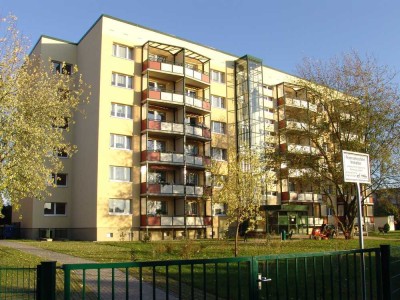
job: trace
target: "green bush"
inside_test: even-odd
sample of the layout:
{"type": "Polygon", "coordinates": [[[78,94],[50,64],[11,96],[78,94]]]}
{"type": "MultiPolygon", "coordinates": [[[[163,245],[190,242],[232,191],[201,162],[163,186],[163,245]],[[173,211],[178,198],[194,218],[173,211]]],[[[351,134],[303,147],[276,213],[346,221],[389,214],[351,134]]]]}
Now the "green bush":
{"type": "Polygon", "coordinates": [[[388,233],[390,230],[390,226],[387,222],[383,227],[384,233],[388,233]]]}

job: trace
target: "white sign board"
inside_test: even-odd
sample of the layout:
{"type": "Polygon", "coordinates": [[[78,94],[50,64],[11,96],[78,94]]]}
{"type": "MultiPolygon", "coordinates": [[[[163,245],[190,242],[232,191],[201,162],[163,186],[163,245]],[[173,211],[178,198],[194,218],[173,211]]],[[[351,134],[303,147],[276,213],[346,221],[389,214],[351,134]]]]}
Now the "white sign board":
{"type": "Polygon", "coordinates": [[[370,171],[370,167],[369,156],[368,154],[348,151],[343,150],[342,153],[343,162],[344,180],[346,182],[362,183],[366,183],[371,184],[370,171]]]}

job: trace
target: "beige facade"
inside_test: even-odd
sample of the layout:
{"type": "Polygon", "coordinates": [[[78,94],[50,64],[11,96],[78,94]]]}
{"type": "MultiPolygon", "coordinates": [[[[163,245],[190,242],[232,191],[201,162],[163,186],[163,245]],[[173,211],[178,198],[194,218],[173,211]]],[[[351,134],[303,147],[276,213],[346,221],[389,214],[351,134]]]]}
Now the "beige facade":
{"type": "MultiPolygon", "coordinates": [[[[21,226],[24,237],[37,238],[49,234],[54,238],[64,238],[82,240],[137,240],[149,235],[153,239],[172,239],[184,237],[199,238],[219,237],[224,226],[223,206],[212,202],[207,170],[211,157],[224,161],[228,147],[236,145],[237,139],[235,135],[228,132],[236,122],[235,63],[238,57],[182,39],[107,16],[101,16],[77,44],[42,36],[31,53],[45,60],[49,59],[77,65],[85,81],[91,85],[91,101],[82,107],[85,111],[84,115],[77,115],[69,136],[79,151],[71,158],[63,158],[66,177],[66,186],[54,188],[53,195],[45,203],[62,203],[61,213],[44,214],[44,203],[33,200],[24,201],[20,212],[14,214],[22,215],[21,226]]],[[[262,65],[262,92],[260,98],[263,102],[263,134],[271,147],[278,148],[277,100],[281,83],[294,81],[295,77],[262,65]]],[[[287,179],[277,183],[266,199],[266,205],[280,205],[289,200],[307,205],[311,201],[290,198],[287,179]]],[[[305,213],[305,218],[312,218],[314,224],[322,223],[321,203],[317,194],[318,215],[312,217],[305,213]]]]}

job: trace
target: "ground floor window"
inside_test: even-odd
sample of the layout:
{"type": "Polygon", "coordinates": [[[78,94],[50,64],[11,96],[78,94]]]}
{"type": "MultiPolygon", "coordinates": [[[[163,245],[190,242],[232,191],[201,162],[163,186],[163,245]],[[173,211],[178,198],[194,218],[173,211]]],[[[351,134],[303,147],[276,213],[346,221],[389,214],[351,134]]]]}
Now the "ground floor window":
{"type": "Polygon", "coordinates": [[[45,203],[44,204],[44,215],[47,216],[65,216],[66,214],[66,203],[47,202],[45,203]]]}
{"type": "Polygon", "coordinates": [[[131,214],[131,200],[127,199],[109,199],[109,214],[119,214],[124,215],[131,214]]]}
{"type": "Polygon", "coordinates": [[[213,215],[226,215],[226,204],[222,203],[214,203],[213,206],[213,215]]]}

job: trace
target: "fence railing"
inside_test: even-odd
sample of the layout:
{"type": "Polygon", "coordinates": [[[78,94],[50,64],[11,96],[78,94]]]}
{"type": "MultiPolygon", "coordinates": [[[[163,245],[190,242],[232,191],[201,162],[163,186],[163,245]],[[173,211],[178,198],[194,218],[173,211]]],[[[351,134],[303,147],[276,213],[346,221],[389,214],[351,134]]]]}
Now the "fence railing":
{"type": "Polygon", "coordinates": [[[42,299],[51,300],[61,296],[65,299],[196,299],[202,298],[245,299],[399,299],[400,289],[400,247],[392,247],[385,245],[378,248],[305,254],[293,254],[230,258],[191,260],[178,260],[164,261],[90,264],[66,264],[58,271],[55,262],[44,262],[36,268],[0,268],[0,299],[42,299]],[[63,273],[64,278],[60,279],[56,274],[63,273]]]}

